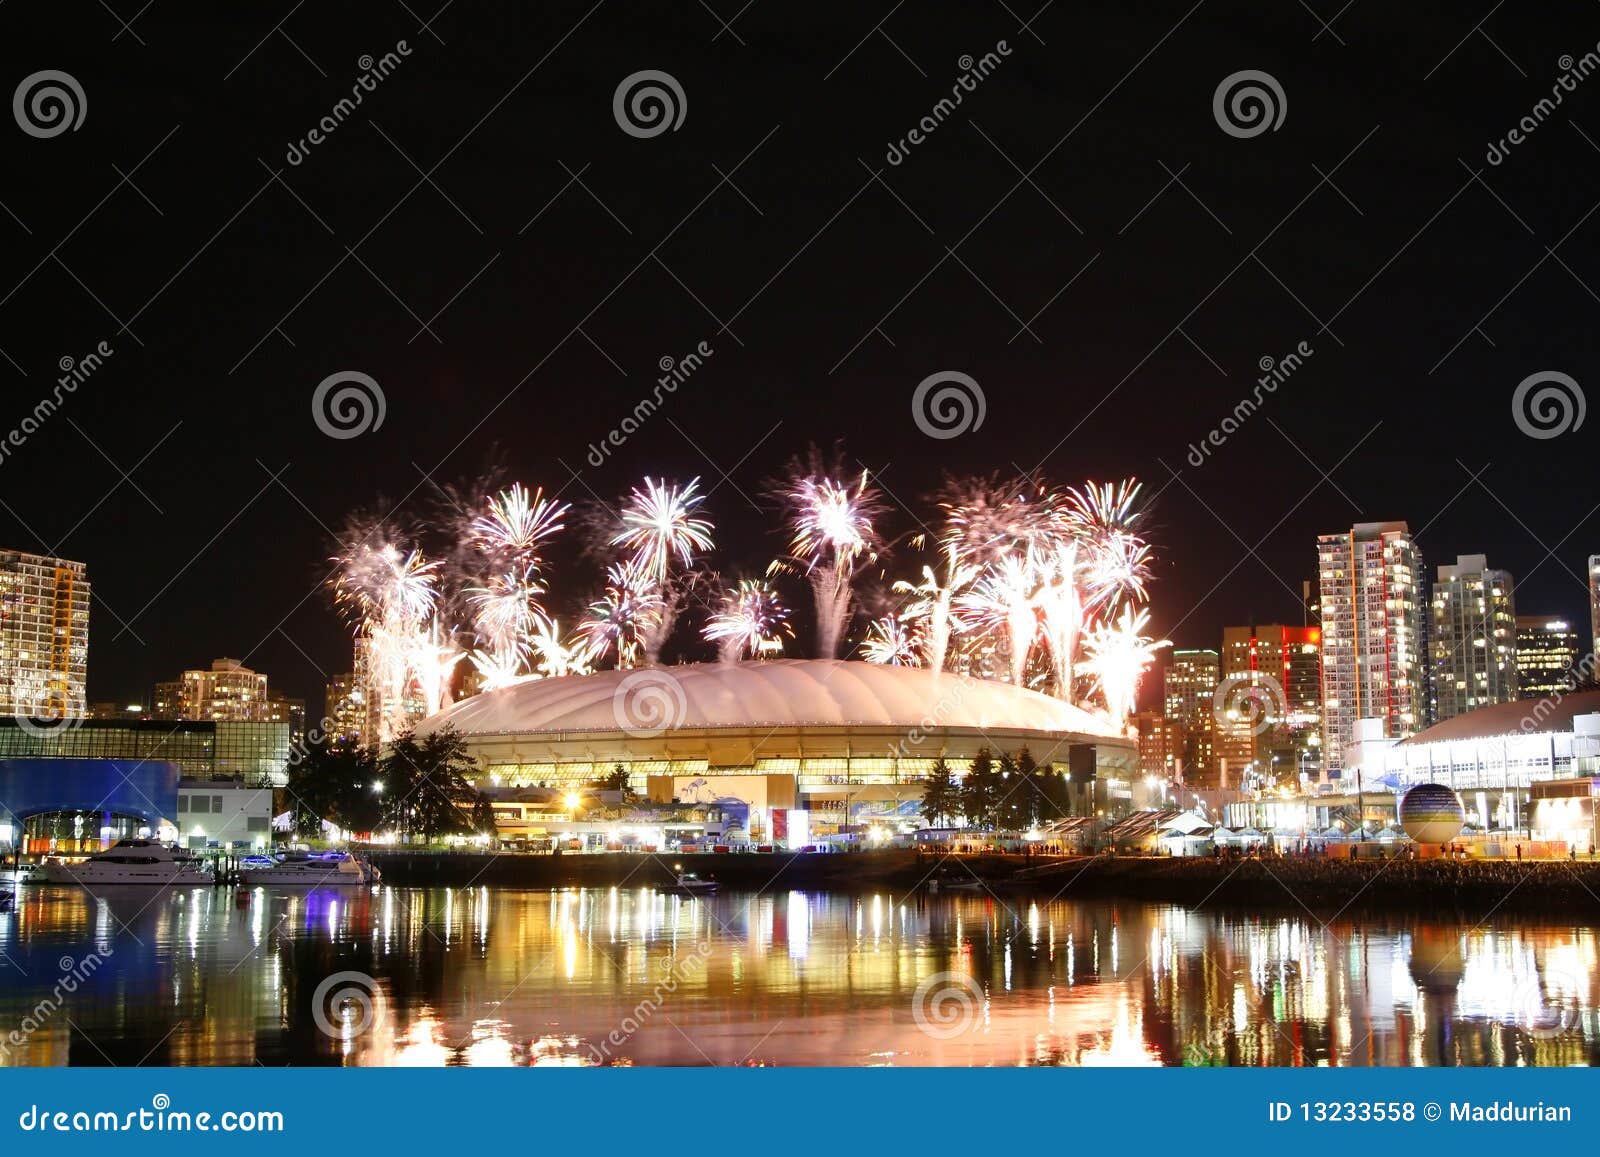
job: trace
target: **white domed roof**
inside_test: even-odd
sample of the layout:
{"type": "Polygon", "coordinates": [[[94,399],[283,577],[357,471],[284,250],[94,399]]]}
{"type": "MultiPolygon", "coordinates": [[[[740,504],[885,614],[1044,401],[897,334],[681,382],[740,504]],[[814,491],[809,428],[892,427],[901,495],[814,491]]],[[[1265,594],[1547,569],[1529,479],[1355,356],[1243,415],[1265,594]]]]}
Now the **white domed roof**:
{"type": "Polygon", "coordinates": [[[715,728],[872,726],[995,729],[1121,737],[1107,719],[1043,694],[1006,684],[920,669],[841,660],[776,660],[605,671],[585,676],[528,680],[467,699],[419,723],[417,733],[425,735],[450,725],[463,735],[591,731],[657,734],[664,730],[715,728]]]}

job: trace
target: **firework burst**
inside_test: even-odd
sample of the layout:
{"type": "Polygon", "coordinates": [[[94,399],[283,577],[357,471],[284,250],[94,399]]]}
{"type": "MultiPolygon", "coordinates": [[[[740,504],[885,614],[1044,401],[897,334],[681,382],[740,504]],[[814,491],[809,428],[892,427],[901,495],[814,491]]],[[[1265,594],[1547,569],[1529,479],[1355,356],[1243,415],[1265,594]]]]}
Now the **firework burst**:
{"type": "Polygon", "coordinates": [[[850,614],[855,577],[860,564],[876,558],[881,544],[873,522],[883,505],[865,470],[854,483],[842,482],[822,470],[818,456],[813,453],[810,472],[800,462],[793,463],[791,477],[779,493],[791,531],[790,557],[775,564],[775,569],[797,569],[811,584],[816,604],[818,658],[835,658],[850,614]]]}
{"type": "Polygon", "coordinates": [[[863,657],[869,662],[886,665],[914,667],[922,665],[925,641],[914,627],[908,625],[900,615],[888,614],[872,622],[861,645],[863,657]]]}
{"type": "Polygon", "coordinates": [[[518,482],[488,500],[486,512],[469,524],[472,541],[482,551],[492,557],[519,561],[528,566],[537,566],[539,560],[536,553],[538,545],[562,529],[563,520],[571,505],[545,499],[541,488],[531,493],[518,482]]]}
{"type": "Polygon", "coordinates": [[[1133,711],[1139,683],[1159,650],[1170,645],[1168,640],[1155,640],[1143,634],[1149,625],[1149,612],[1125,606],[1114,622],[1096,624],[1088,633],[1086,641],[1087,660],[1085,666],[1095,680],[1105,702],[1107,713],[1119,728],[1125,727],[1133,711]]]}
{"type": "Polygon", "coordinates": [[[643,487],[633,489],[620,511],[621,529],[610,540],[611,545],[624,547],[633,552],[630,561],[635,568],[659,584],[665,582],[674,557],[684,568],[692,565],[696,550],[711,550],[713,523],[695,513],[705,497],[696,493],[700,479],[695,478],[682,488],[645,477],[643,487]]]}
{"type": "Polygon", "coordinates": [[[607,585],[600,598],[591,603],[577,629],[577,634],[583,642],[585,658],[591,662],[614,656],[617,667],[625,669],[637,666],[645,645],[660,619],[661,601],[656,585],[628,562],[608,567],[607,585]]]}
{"type": "Polygon", "coordinates": [[[785,637],[792,637],[792,630],[788,622],[789,613],[773,587],[763,580],[741,580],[735,588],[724,591],[718,601],[718,609],[710,617],[702,633],[704,638],[718,645],[719,662],[730,663],[745,655],[755,658],[770,654],[781,654],[785,637]]]}

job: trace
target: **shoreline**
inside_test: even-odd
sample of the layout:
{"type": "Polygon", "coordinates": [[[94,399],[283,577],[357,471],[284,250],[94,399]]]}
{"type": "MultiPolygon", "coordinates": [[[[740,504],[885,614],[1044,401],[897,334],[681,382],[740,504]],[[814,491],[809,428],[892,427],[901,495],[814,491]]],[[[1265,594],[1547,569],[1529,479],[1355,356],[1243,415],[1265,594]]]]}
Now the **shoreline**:
{"type": "Polygon", "coordinates": [[[396,886],[548,888],[660,887],[673,883],[675,865],[739,891],[826,890],[853,893],[881,890],[928,895],[927,881],[938,877],[942,894],[996,895],[1021,899],[1120,900],[1211,908],[1236,907],[1312,914],[1455,912],[1591,916],[1600,912],[1600,863],[1559,861],[1236,859],[1141,857],[1026,857],[1015,855],[946,856],[895,850],[832,854],[582,854],[560,855],[376,852],[370,858],[396,886]],[[978,884],[982,886],[955,892],[949,883],[978,884]]]}

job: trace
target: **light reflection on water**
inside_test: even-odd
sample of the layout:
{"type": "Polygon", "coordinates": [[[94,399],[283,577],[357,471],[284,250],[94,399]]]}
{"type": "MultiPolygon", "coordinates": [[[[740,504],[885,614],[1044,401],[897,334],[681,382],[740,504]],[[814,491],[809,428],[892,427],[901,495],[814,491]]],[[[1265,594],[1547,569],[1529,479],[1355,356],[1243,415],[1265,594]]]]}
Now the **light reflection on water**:
{"type": "Polygon", "coordinates": [[[1430,1065],[1591,1064],[1598,1050],[1595,929],[1547,922],[1430,923],[1399,917],[1319,924],[1307,917],[1261,916],[1139,904],[1008,901],[977,895],[899,898],[792,892],[688,899],[639,890],[512,891],[488,888],[279,891],[104,889],[29,887],[0,922],[0,1064],[358,1065],[701,1064],[1430,1065]]]}

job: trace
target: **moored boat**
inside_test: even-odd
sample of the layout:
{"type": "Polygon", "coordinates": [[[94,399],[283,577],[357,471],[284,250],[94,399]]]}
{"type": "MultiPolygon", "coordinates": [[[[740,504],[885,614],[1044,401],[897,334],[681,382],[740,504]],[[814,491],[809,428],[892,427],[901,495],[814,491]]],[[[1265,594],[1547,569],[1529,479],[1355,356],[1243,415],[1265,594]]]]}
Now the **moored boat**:
{"type": "Polygon", "coordinates": [[[23,883],[101,885],[201,885],[211,883],[211,876],[202,861],[187,850],[167,845],[155,839],[123,839],[106,851],[94,854],[80,862],[47,861],[22,879],[23,883]]]}
{"type": "Polygon", "coordinates": [[[240,883],[244,886],[267,884],[315,887],[326,886],[358,886],[374,884],[381,880],[381,874],[376,867],[345,852],[292,853],[281,858],[258,856],[247,857],[240,863],[240,883]]]}

